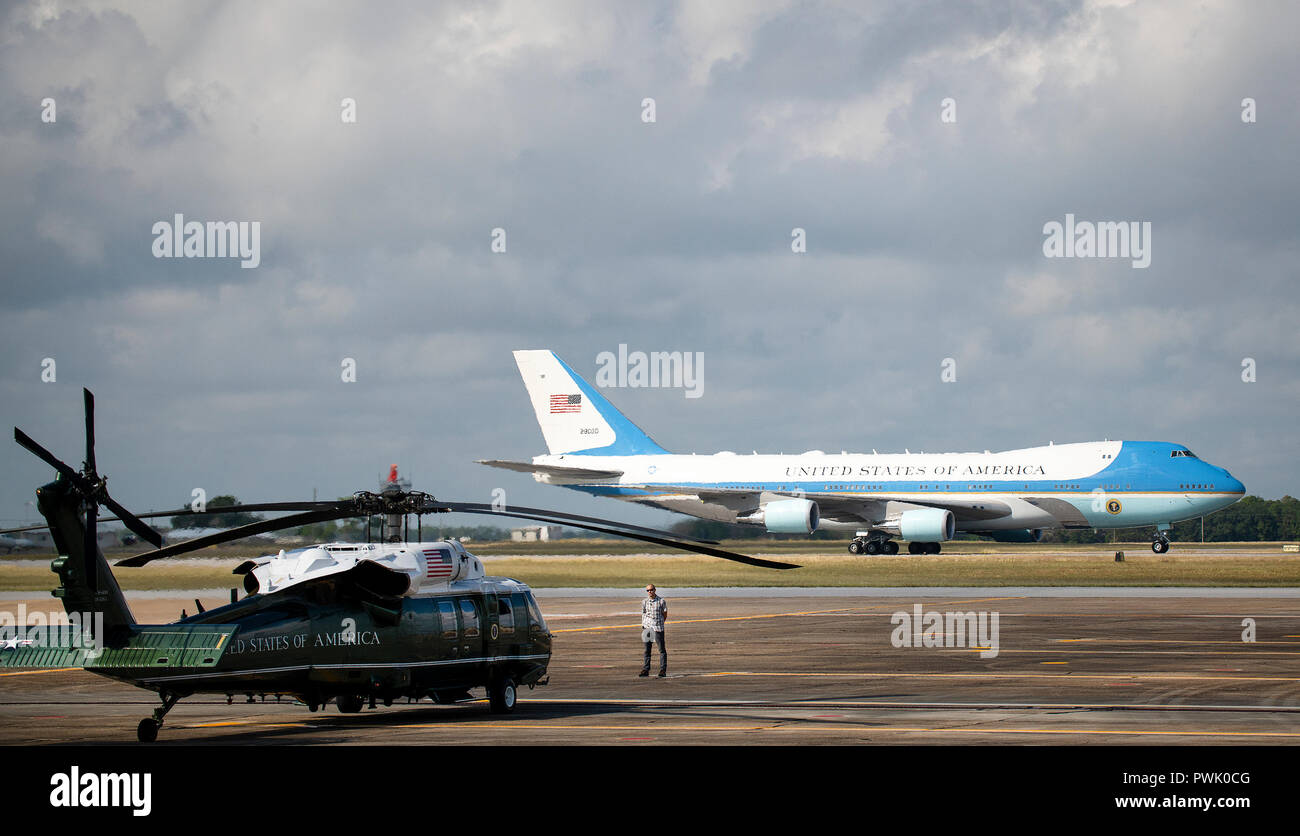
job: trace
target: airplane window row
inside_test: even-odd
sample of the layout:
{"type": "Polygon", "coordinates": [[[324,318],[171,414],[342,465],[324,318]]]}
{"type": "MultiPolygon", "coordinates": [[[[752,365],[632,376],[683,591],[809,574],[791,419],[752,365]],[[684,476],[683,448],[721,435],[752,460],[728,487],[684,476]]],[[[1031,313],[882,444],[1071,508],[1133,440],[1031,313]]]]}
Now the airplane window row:
{"type": "Polygon", "coordinates": [[[1215,484],[1204,484],[1206,483],[1192,484],[1181,484],[1180,489],[1187,489],[1191,490],[1198,489],[1213,489],[1215,484]]]}
{"type": "Polygon", "coordinates": [[[843,484],[841,485],[824,485],[822,490],[829,491],[844,491],[848,490],[865,491],[875,491],[884,490],[884,486],[876,484],[843,484]]]}

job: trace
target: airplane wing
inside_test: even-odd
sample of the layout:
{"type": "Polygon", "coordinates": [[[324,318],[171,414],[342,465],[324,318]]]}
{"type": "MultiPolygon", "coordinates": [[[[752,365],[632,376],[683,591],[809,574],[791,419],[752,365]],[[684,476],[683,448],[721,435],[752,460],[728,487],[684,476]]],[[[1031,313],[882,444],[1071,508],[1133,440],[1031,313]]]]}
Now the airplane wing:
{"type": "Polygon", "coordinates": [[[975,521],[996,519],[1010,515],[1013,508],[998,500],[973,497],[969,499],[931,498],[906,495],[874,494],[862,497],[823,493],[782,494],[740,489],[710,488],[702,489],[683,486],[677,489],[655,486],[656,490],[632,500],[657,507],[703,516],[702,511],[711,512],[708,517],[723,521],[734,521],[735,517],[756,511],[767,502],[798,497],[816,501],[822,519],[869,526],[886,520],[889,502],[950,510],[958,521],[975,521]]]}
{"type": "Polygon", "coordinates": [[[477,463],[493,467],[520,472],[532,473],[538,481],[559,483],[614,479],[621,477],[624,471],[534,464],[530,462],[516,462],[500,460],[478,460],[477,463]]]}

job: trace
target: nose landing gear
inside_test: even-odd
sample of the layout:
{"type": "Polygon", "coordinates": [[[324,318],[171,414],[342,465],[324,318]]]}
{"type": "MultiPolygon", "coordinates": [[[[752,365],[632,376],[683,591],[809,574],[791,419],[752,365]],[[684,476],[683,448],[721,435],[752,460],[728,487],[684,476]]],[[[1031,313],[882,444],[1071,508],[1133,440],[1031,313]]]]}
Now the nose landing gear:
{"type": "Polygon", "coordinates": [[[1154,537],[1151,547],[1153,552],[1157,554],[1163,554],[1167,552],[1170,546],[1168,538],[1161,532],[1154,537]]]}

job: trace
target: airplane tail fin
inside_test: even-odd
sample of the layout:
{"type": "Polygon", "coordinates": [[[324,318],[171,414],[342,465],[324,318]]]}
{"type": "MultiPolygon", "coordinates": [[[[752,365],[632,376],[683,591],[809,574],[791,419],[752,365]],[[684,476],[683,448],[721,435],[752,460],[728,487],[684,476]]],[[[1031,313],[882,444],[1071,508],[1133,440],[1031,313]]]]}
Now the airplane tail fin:
{"type": "Polygon", "coordinates": [[[513,352],[550,454],[611,455],[647,455],[668,453],[642,430],[625,417],[602,395],[550,350],[519,350],[513,352]]]}

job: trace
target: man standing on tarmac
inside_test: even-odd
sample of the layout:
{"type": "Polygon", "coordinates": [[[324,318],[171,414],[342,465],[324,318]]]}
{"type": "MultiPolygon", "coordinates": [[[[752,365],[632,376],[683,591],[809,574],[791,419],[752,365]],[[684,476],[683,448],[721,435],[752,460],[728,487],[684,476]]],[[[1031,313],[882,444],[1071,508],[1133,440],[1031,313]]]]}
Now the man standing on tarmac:
{"type": "Polygon", "coordinates": [[[665,628],[668,612],[665,598],[657,596],[655,585],[651,584],[646,587],[647,596],[642,603],[642,638],[644,646],[644,662],[639,677],[645,677],[649,675],[652,651],[652,645],[657,641],[660,657],[660,665],[658,677],[666,677],[667,661],[665,638],[665,628]]]}

